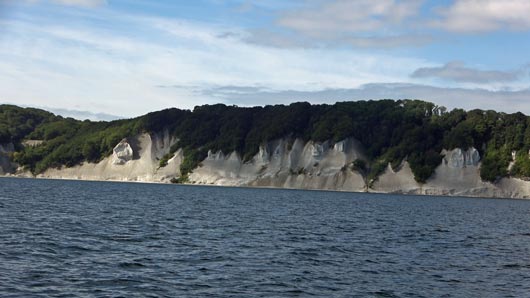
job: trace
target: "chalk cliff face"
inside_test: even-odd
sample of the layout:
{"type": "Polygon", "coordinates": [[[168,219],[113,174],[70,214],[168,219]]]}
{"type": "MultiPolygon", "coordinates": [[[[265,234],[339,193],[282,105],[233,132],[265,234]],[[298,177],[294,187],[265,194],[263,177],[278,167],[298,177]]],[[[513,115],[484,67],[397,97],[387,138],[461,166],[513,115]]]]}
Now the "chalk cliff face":
{"type": "Polygon", "coordinates": [[[168,182],[172,178],[179,175],[179,167],[183,157],[181,150],[177,151],[169,161],[167,166],[159,169],[159,160],[170,151],[170,147],[176,142],[175,138],[170,137],[167,131],[160,134],[143,134],[131,140],[123,140],[115,147],[111,156],[104,159],[98,163],[87,163],[69,168],[53,169],[49,169],[37,177],[46,178],[59,178],[72,179],[95,180],[130,181],[155,182],[168,182]]]}
{"type": "Polygon", "coordinates": [[[220,152],[208,154],[208,158],[202,162],[201,166],[192,172],[189,178],[191,182],[201,184],[228,185],[238,186],[240,185],[253,186],[293,188],[362,191],[366,188],[362,175],[351,170],[351,163],[357,159],[364,159],[359,143],[351,139],[345,140],[333,145],[328,142],[320,143],[309,142],[305,143],[299,139],[293,141],[285,140],[278,140],[261,147],[259,151],[250,162],[244,164],[239,156],[235,151],[226,156],[220,152]]]}
{"type": "Polygon", "coordinates": [[[243,163],[235,151],[226,156],[221,152],[210,152],[199,168],[195,169],[190,176],[190,182],[201,184],[272,187],[374,192],[437,195],[526,198],[530,196],[530,182],[512,178],[505,178],[494,184],[482,181],[480,177],[480,153],[474,148],[466,149],[443,150],[444,158],[432,177],[424,185],[416,182],[409,164],[405,161],[398,169],[394,169],[389,165],[385,171],[369,188],[363,176],[352,168],[352,162],[358,159],[364,160],[362,146],[353,139],[348,139],[332,145],[328,142],[320,143],[306,142],[297,139],[291,144],[286,140],[278,140],[261,147],[258,153],[249,163],[243,163]]]}
{"type": "Polygon", "coordinates": [[[474,147],[464,151],[458,148],[451,151],[446,151],[442,152],[445,156],[440,166],[436,169],[434,174],[427,182],[424,186],[421,193],[426,194],[456,195],[477,196],[497,196],[501,194],[497,192],[497,188],[494,184],[487,182],[483,182],[480,177],[480,157],[479,153],[474,147]]]}
{"type": "MultiPolygon", "coordinates": [[[[530,197],[530,182],[512,178],[504,178],[494,184],[482,181],[480,177],[480,155],[476,148],[447,150],[442,151],[444,158],[431,178],[423,185],[416,182],[409,164],[405,161],[395,170],[389,165],[369,188],[365,177],[354,169],[353,164],[355,160],[366,160],[362,145],[354,139],[347,139],[336,143],[326,142],[320,143],[298,139],[280,139],[261,146],[258,153],[249,161],[244,162],[238,152],[211,152],[189,176],[189,182],[196,184],[293,188],[349,191],[464,196],[504,197],[525,198],[530,197]]],[[[86,163],[71,168],[49,169],[37,177],[95,180],[159,182],[168,182],[173,178],[181,176],[179,171],[183,158],[183,150],[177,150],[169,160],[166,167],[159,168],[159,160],[170,151],[170,147],[178,141],[165,132],[157,134],[143,134],[128,140],[123,140],[115,146],[112,155],[97,163],[86,163]]],[[[7,154],[14,151],[13,144],[0,146],[0,175],[14,170],[14,166],[9,161],[7,154]]]]}
{"type": "Polygon", "coordinates": [[[516,178],[504,178],[495,184],[483,181],[480,177],[480,154],[474,147],[467,150],[457,148],[451,151],[443,150],[444,157],[441,164],[437,167],[432,177],[423,185],[418,183],[414,180],[414,176],[407,162],[403,163],[399,170],[395,171],[389,166],[385,172],[379,177],[370,190],[374,192],[437,195],[488,197],[530,198],[530,183],[516,178]]]}

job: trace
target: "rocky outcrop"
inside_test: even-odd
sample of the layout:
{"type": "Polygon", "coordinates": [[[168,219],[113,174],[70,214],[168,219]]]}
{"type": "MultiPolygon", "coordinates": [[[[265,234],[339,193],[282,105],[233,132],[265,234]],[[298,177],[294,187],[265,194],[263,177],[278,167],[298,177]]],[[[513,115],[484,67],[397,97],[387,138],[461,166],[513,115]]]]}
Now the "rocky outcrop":
{"type": "Polygon", "coordinates": [[[22,145],[26,147],[35,147],[40,145],[43,144],[44,140],[26,140],[22,142],[22,145]]]}
{"type": "Polygon", "coordinates": [[[122,165],[133,159],[133,150],[131,146],[127,141],[128,140],[124,139],[121,142],[116,145],[113,149],[112,164],[115,165],[122,165]]]}
{"type": "Polygon", "coordinates": [[[444,149],[441,154],[444,155],[443,164],[451,168],[459,168],[457,169],[465,168],[469,166],[478,166],[480,161],[480,156],[479,151],[472,147],[467,150],[463,150],[459,148],[454,149],[450,151],[444,149]]]}

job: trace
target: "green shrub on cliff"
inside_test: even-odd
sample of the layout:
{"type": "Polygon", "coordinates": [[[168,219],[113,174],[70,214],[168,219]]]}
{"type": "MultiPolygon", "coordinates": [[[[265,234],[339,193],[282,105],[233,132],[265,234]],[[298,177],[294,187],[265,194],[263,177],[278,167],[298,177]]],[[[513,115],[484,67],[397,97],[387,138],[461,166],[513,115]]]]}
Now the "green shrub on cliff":
{"type": "Polygon", "coordinates": [[[0,144],[14,142],[18,142],[42,124],[57,119],[58,117],[46,111],[32,108],[23,108],[12,105],[0,105],[0,144]]]}

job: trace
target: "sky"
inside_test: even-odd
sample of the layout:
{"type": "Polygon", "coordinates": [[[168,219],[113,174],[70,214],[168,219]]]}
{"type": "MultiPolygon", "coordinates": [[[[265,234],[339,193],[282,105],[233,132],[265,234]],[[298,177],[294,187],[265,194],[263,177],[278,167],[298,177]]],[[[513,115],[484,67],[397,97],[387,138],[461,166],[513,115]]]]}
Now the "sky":
{"type": "Polygon", "coordinates": [[[339,101],[379,99],[422,99],[450,108],[483,109],[530,114],[530,0],[221,0],[128,0],[0,0],[0,102],[47,109],[67,116],[104,120],[119,117],[132,117],[171,107],[190,109],[197,105],[220,103],[242,106],[285,104],[300,101],[315,103],[334,103],[339,101]]]}

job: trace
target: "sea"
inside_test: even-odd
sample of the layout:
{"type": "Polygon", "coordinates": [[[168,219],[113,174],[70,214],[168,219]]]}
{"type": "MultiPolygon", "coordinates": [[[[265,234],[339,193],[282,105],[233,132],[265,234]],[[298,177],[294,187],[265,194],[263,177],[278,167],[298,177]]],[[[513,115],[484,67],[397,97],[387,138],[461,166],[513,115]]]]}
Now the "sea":
{"type": "Polygon", "coordinates": [[[128,183],[7,178],[0,178],[0,297],[530,297],[530,201],[523,200],[374,194],[338,192],[128,183]]]}

